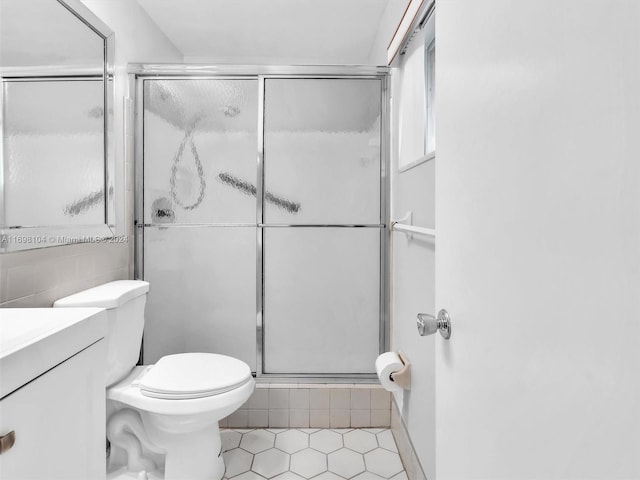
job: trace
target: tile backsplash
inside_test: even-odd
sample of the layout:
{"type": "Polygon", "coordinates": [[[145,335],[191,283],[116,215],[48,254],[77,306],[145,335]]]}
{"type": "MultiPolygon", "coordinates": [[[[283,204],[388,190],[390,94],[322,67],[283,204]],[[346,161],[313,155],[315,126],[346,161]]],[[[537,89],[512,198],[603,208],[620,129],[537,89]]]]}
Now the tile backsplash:
{"type": "Polygon", "coordinates": [[[252,397],[238,410],[220,422],[222,427],[237,428],[349,428],[390,427],[391,398],[389,393],[377,384],[267,384],[257,384],[252,397]]]}
{"type": "Polygon", "coordinates": [[[117,279],[126,279],[131,277],[130,247],[129,243],[107,243],[95,244],[87,243],[6,253],[0,256],[0,307],[51,307],[54,301],[69,294],[117,279]]]}

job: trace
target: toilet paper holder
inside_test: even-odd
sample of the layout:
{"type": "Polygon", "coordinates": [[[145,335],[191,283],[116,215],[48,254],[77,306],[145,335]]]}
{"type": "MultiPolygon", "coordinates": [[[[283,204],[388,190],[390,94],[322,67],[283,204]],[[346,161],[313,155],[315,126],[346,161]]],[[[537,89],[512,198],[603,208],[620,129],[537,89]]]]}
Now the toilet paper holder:
{"type": "Polygon", "coordinates": [[[411,384],[410,369],[411,364],[406,357],[402,352],[398,352],[398,356],[404,365],[403,368],[395,372],[393,372],[389,375],[389,379],[400,387],[406,390],[410,389],[411,384]]]}

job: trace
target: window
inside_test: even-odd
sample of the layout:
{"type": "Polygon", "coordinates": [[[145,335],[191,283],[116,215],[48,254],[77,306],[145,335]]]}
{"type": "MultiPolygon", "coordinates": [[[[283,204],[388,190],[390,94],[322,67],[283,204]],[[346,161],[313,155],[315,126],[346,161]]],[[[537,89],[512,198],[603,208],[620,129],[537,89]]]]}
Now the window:
{"type": "Polygon", "coordinates": [[[435,41],[434,16],[432,14],[421,26],[417,27],[405,49],[399,63],[399,71],[398,112],[399,116],[398,155],[399,170],[404,171],[431,159],[435,157],[435,41]]]}
{"type": "Polygon", "coordinates": [[[425,85],[426,91],[425,95],[426,103],[425,150],[427,157],[433,156],[436,148],[435,133],[435,44],[435,38],[425,47],[425,85]]]}

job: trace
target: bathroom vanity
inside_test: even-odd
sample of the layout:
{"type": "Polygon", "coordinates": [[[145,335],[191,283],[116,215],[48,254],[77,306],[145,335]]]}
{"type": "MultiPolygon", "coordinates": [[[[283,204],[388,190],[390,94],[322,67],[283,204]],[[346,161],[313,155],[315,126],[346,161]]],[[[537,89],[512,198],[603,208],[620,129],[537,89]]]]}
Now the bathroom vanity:
{"type": "Polygon", "coordinates": [[[13,480],[30,479],[105,479],[105,410],[104,377],[106,357],[106,311],[96,308],[62,309],[0,309],[0,465],[0,478],[13,480]]]}

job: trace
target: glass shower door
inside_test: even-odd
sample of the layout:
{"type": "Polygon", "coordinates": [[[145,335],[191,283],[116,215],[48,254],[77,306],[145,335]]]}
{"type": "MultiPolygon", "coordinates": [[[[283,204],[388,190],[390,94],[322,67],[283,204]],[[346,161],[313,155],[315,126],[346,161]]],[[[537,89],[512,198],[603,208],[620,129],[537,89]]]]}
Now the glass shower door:
{"type": "Polygon", "coordinates": [[[150,364],[167,354],[186,352],[212,352],[226,354],[245,361],[257,375],[346,376],[374,374],[374,362],[384,342],[384,256],[385,250],[383,165],[381,150],[382,79],[378,77],[328,78],[267,76],[260,78],[141,78],[143,95],[143,249],[143,278],[151,283],[147,306],[143,361],[150,364]]]}
{"type": "Polygon", "coordinates": [[[267,78],[265,82],[263,247],[264,277],[263,315],[264,335],[264,374],[373,374],[375,358],[379,354],[381,330],[381,241],[382,237],[380,120],[382,87],[380,79],[351,79],[267,78]]]}
{"type": "Polygon", "coordinates": [[[153,363],[165,354],[186,352],[212,352],[231,355],[244,361],[256,370],[256,158],[258,111],[258,81],[253,79],[181,79],[159,80],[145,79],[144,84],[143,152],[144,178],[144,277],[151,285],[146,312],[144,363],[153,363]]]}

